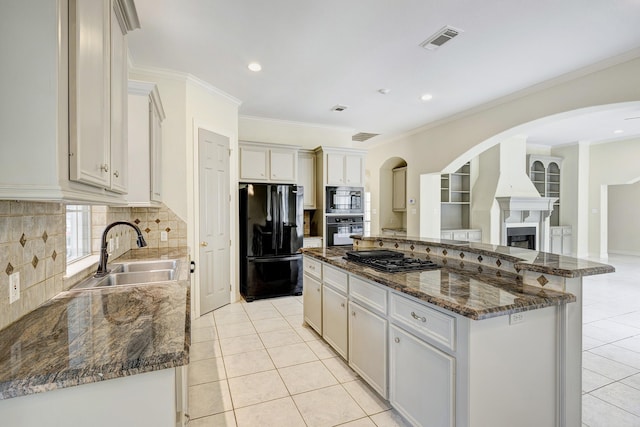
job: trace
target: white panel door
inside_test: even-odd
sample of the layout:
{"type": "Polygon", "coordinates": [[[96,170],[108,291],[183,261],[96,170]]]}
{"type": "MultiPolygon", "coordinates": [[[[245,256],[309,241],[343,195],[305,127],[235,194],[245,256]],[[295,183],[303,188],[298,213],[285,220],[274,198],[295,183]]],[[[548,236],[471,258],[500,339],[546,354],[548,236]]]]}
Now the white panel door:
{"type": "Polygon", "coordinates": [[[341,186],[345,185],[345,178],[344,180],[345,172],[345,158],[343,154],[337,153],[328,153],[326,158],[327,162],[327,167],[326,171],[327,175],[327,185],[341,186]]]}
{"type": "Polygon", "coordinates": [[[363,186],[363,171],[364,167],[363,162],[363,157],[360,155],[345,155],[345,171],[344,171],[346,186],[363,186]]]}
{"type": "Polygon", "coordinates": [[[303,280],[303,302],[304,318],[305,322],[320,334],[322,334],[322,287],[321,282],[304,273],[303,280]]]}
{"type": "Polygon", "coordinates": [[[323,337],[343,358],[348,359],[348,316],[347,297],[328,286],[324,285],[322,293],[323,294],[322,309],[322,321],[323,325],[322,329],[323,337]]]}
{"type": "Polygon", "coordinates": [[[199,151],[199,229],[200,244],[199,255],[199,295],[200,315],[230,303],[230,243],[229,220],[230,205],[229,198],[229,138],[203,129],[198,129],[199,151]]]}
{"type": "Polygon", "coordinates": [[[272,149],[270,152],[270,178],[272,181],[283,182],[290,182],[295,183],[297,176],[297,151],[291,150],[280,150],[272,149]]]}
{"type": "Polygon", "coordinates": [[[127,129],[128,85],[128,74],[126,30],[124,24],[120,22],[113,6],[111,10],[111,111],[110,125],[111,129],[110,190],[120,193],[128,193],[128,133],[127,129]]]}
{"type": "Polygon", "coordinates": [[[261,147],[247,146],[242,146],[239,148],[240,154],[240,179],[247,181],[265,181],[269,178],[268,173],[269,150],[261,147]]]}

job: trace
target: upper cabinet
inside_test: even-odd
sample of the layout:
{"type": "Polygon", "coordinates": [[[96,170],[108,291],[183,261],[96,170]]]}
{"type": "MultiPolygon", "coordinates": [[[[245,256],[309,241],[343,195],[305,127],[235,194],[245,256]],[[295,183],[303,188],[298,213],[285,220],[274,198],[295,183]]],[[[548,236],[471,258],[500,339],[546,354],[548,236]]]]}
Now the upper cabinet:
{"type": "Polygon", "coordinates": [[[360,187],[364,187],[364,173],[365,169],[364,165],[366,152],[361,150],[336,148],[319,147],[316,151],[322,160],[322,173],[324,185],[329,186],[337,186],[360,187]]]}
{"type": "Polygon", "coordinates": [[[162,200],[162,184],[161,180],[162,156],[162,128],[161,124],[165,117],[164,111],[157,87],[154,83],[135,81],[129,81],[128,110],[128,148],[130,187],[126,197],[130,206],[158,206],[162,200]]]}
{"type": "Polygon", "coordinates": [[[298,184],[303,186],[304,190],[304,209],[316,209],[316,157],[314,152],[309,150],[300,150],[298,154],[298,184]]]}
{"type": "Polygon", "coordinates": [[[554,209],[550,218],[550,226],[559,226],[560,208],[560,174],[563,159],[559,157],[536,155],[528,155],[528,165],[529,177],[541,196],[546,197],[554,197],[558,199],[554,203],[554,209]]]}
{"type": "Polygon", "coordinates": [[[246,182],[297,183],[298,175],[298,147],[296,146],[242,142],[239,143],[240,180],[246,182]]]}
{"type": "Polygon", "coordinates": [[[11,7],[0,4],[0,14],[17,17],[3,26],[0,44],[3,54],[4,73],[12,78],[2,79],[3,112],[0,124],[0,139],[12,142],[0,160],[0,198],[23,200],[59,200],[94,203],[125,203],[121,194],[127,192],[126,80],[126,33],[139,26],[134,4],[131,0],[73,0],[56,2],[37,0],[35,3],[11,2],[11,7]],[[24,33],[22,16],[29,16],[30,32],[24,33]],[[24,52],[29,52],[27,62],[24,52]]]}
{"type": "Polygon", "coordinates": [[[407,197],[406,196],[406,174],[407,170],[406,166],[402,167],[396,168],[392,170],[393,185],[392,189],[393,193],[392,202],[392,210],[399,212],[405,212],[406,210],[407,197]]]}

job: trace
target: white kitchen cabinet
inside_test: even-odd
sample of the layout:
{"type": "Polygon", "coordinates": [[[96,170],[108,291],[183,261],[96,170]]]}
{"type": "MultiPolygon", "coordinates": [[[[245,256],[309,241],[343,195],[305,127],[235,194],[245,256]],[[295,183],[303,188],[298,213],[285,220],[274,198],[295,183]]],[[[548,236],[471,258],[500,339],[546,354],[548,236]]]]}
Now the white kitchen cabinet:
{"type": "Polygon", "coordinates": [[[460,229],[458,230],[443,230],[442,229],[440,239],[453,240],[472,242],[482,242],[482,231],[479,229],[460,229]]]}
{"type": "Polygon", "coordinates": [[[32,2],[11,2],[11,10],[0,9],[0,13],[29,16],[29,31],[25,33],[23,22],[18,20],[3,26],[0,47],[3,53],[3,73],[14,77],[1,82],[3,113],[0,119],[0,140],[12,142],[4,147],[0,162],[0,198],[20,200],[52,200],[112,204],[125,202],[118,193],[126,190],[126,172],[123,168],[123,127],[126,123],[120,113],[125,114],[118,106],[124,98],[115,99],[113,112],[111,108],[111,91],[117,97],[121,90],[126,98],[126,82],[123,90],[121,82],[126,65],[123,33],[116,33],[111,40],[111,28],[117,28],[122,17],[128,32],[136,26],[135,6],[131,0],[72,0],[67,3],[36,0],[32,2]],[[115,142],[111,152],[111,136],[115,142]],[[30,52],[26,63],[25,52],[30,52]]]}
{"type": "Polygon", "coordinates": [[[298,185],[302,185],[304,189],[304,209],[316,209],[316,157],[314,151],[304,150],[300,150],[298,154],[298,185]]]}
{"type": "Polygon", "coordinates": [[[550,252],[555,254],[562,255],[570,255],[572,250],[572,226],[551,226],[550,229],[550,252]]]}
{"type": "Polygon", "coordinates": [[[386,399],[388,395],[387,382],[387,319],[353,301],[349,301],[349,366],[353,369],[377,392],[386,399]]]}
{"type": "Polygon", "coordinates": [[[346,296],[325,283],[323,286],[322,317],[322,332],[324,340],[332,346],[343,358],[348,359],[348,301],[346,296]]]}
{"type": "Polygon", "coordinates": [[[303,248],[315,248],[322,247],[322,237],[314,236],[305,236],[303,239],[303,248]]]}
{"type": "Polygon", "coordinates": [[[321,267],[322,264],[308,257],[303,257],[303,314],[305,322],[322,336],[322,298],[321,267]]]}
{"type": "Polygon", "coordinates": [[[364,164],[366,152],[361,150],[347,149],[341,149],[324,147],[320,147],[315,150],[321,160],[322,170],[322,174],[324,186],[339,186],[360,187],[364,187],[364,164]]]}
{"type": "Polygon", "coordinates": [[[454,426],[455,403],[455,359],[451,356],[395,326],[390,325],[389,354],[389,400],[395,409],[413,425],[418,427],[435,427],[454,426]]]}
{"type": "Polygon", "coordinates": [[[405,212],[406,210],[407,197],[406,194],[406,175],[407,167],[402,167],[400,168],[396,168],[392,170],[392,178],[393,182],[392,193],[392,211],[405,212]]]}
{"type": "Polygon", "coordinates": [[[299,147],[294,146],[242,142],[239,144],[240,180],[246,182],[296,183],[298,178],[298,151],[299,147]]]}
{"type": "Polygon", "coordinates": [[[126,197],[130,206],[158,206],[162,200],[162,184],[161,180],[162,160],[162,131],[161,122],[166,118],[157,86],[153,83],[131,80],[128,85],[129,90],[128,101],[128,143],[129,173],[130,178],[129,192],[126,197]]]}

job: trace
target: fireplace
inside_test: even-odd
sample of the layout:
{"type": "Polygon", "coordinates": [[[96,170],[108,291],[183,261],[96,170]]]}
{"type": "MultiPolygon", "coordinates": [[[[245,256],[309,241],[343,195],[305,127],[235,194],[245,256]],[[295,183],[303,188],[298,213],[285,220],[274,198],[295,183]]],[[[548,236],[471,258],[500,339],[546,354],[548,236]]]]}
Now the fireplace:
{"type": "Polygon", "coordinates": [[[507,236],[507,246],[509,246],[535,250],[536,248],[537,227],[533,226],[527,226],[515,227],[511,226],[506,228],[507,236]]]}

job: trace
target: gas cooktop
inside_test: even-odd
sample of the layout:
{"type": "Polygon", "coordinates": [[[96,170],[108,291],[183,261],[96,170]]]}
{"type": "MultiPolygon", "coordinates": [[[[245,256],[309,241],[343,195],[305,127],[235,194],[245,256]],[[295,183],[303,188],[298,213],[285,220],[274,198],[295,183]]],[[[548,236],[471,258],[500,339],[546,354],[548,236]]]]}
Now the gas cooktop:
{"type": "Polygon", "coordinates": [[[427,270],[437,269],[440,266],[431,261],[414,258],[405,257],[403,253],[389,250],[372,250],[370,251],[347,251],[345,259],[371,267],[379,271],[388,272],[401,272],[427,270]]]}

